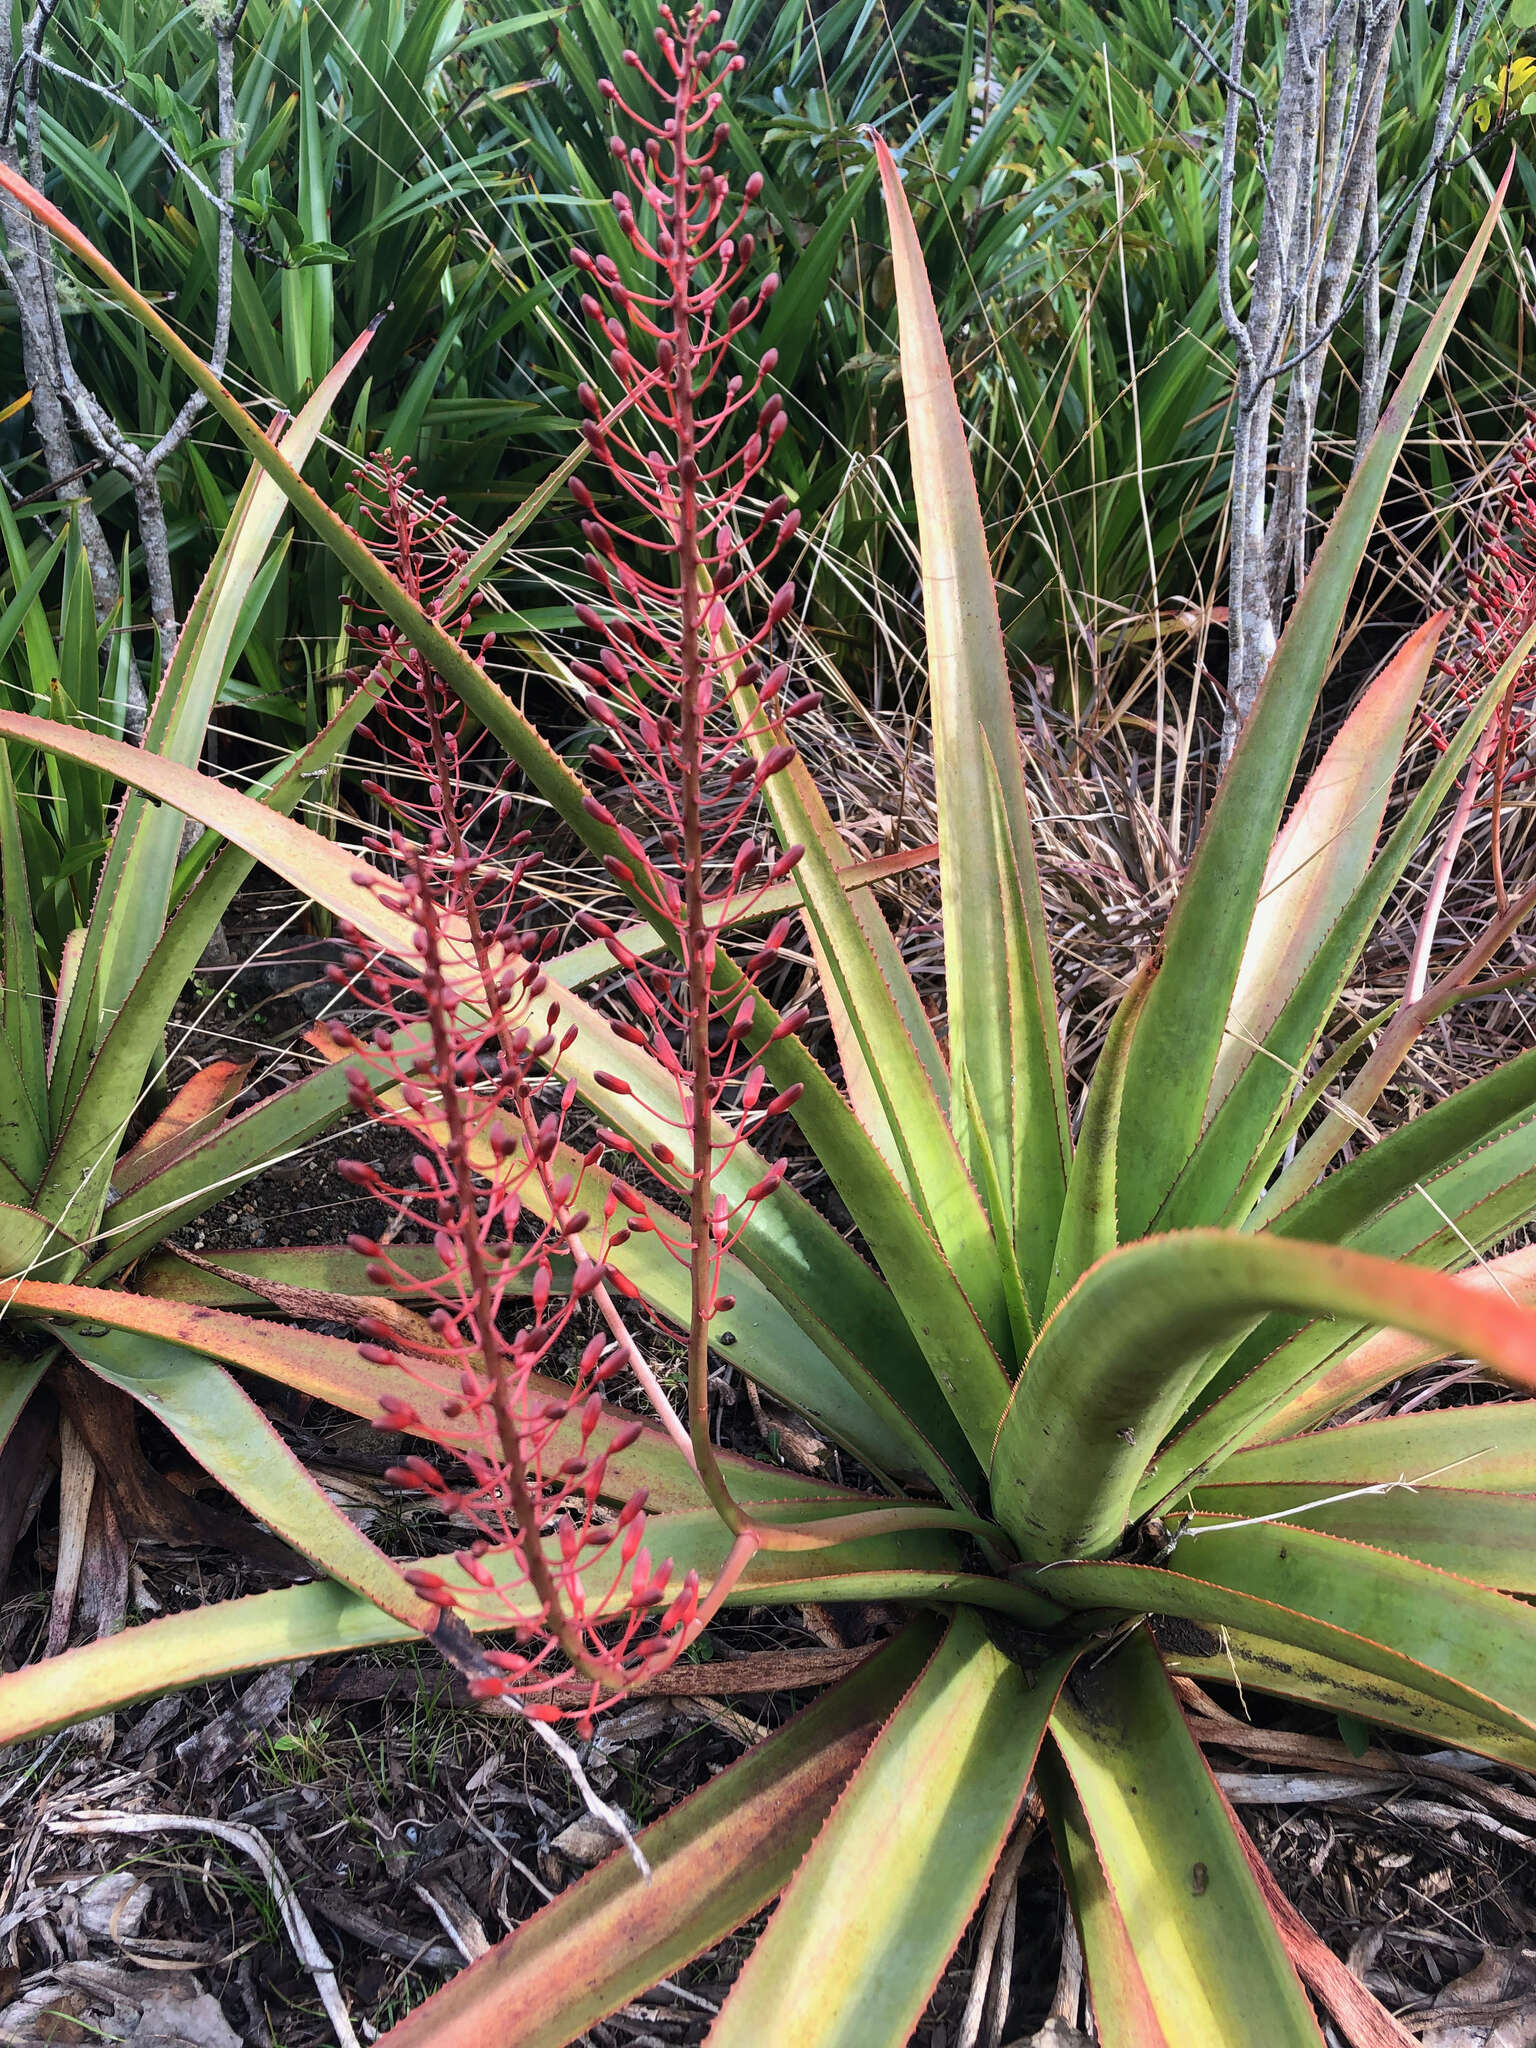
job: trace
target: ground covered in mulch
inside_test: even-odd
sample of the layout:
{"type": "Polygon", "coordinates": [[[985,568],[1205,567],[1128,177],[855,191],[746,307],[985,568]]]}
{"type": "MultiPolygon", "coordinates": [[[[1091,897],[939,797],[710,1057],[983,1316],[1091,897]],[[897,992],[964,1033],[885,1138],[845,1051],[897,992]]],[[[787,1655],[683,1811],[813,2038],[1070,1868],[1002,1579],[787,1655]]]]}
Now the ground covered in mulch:
{"type": "MultiPolygon", "coordinates": [[[[374,2038],[608,1851],[566,1779],[523,1730],[468,1706],[429,1654],[406,1648],[280,1669],[163,1698],[0,1756],[0,2043],[132,2040],[147,2048],[290,2048],[374,2038]]],[[[1536,1779],[1465,1756],[1428,1757],[1410,1740],[1345,1730],[1323,1716],[1184,1685],[1194,1723],[1271,1869],[1308,1921],[1430,2048],[1513,2048],[1536,2041],[1536,1779]]],[[[609,1714],[583,1754],[598,1791],[642,1826],[728,1765],[898,1624],[880,1609],[733,1610],[662,1691],[609,1714]]],[[[1068,1054],[1086,1060],[1133,959],[1165,908],[1174,875],[1160,802],[1149,804],[1125,755],[1072,765],[1077,794],[1047,814],[1046,878],[1063,969],[1068,1054]]],[[[281,1086],[309,1059],[301,1032],[337,1001],[324,970],[336,947],[292,924],[293,901],[252,888],[229,921],[233,966],[207,969],[181,1006],[171,1084],[213,1057],[252,1061],[251,1089],[281,1086]]],[[[968,1932],[916,2038],[928,2048],[958,2048],[979,1946],[1008,1987],[983,2040],[1070,2046],[1092,2022],[1060,1886],[1042,1830],[1018,1863],[1011,1900],[968,1932]]],[[[207,1212],[180,1240],[204,1258],[261,1244],[334,1244],[378,1219],[333,1172],[338,1142],[325,1140],[207,1212]]],[[[260,1393],[286,1439],[361,1527],[399,1555],[427,1548],[419,1503],[385,1478],[390,1453],[365,1423],[260,1393]]],[[[140,1542],[129,1564],[130,1621],[283,1583],[255,1532],[225,1552],[140,1542]]],[[[755,1931],[750,1926],[590,2033],[599,2048],[699,2042],[755,1931]]],[[[0,1610],[0,1657],[8,1669],[39,1655],[52,1630],[59,1513],[45,1490],[29,1507],[0,1610]]],[[[904,752],[900,801],[892,801],[889,761],[841,777],[843,825],[862,853],[929,837],[932,805],[917,756],[904,752]]],[[[1429,1036],[1406,1076],[1405,1112],[1523,1036],[1523,1010],[1481,1015],[1470,1037],[1429,1036]]],[[[813,1466],[828,1448],[725,1370],[717,1385],[726,1442],[813,1466]]],[[[889,912],[918,968],[936,969],[942,945],[931,884],[915,877],[893,894],[889,912]]],[[[1439,1367],[1376,1398],[1384,1408],[1485,1395],[1475,1374],[1439,1367]]],[[[189,1492],[201,1483],[173,1442],[146,1424],[141,1441],[154,1469],[189,1492]]],[[[1367,972],[1389,987],[1403,964],[1391,927],[1367,972]]]]}

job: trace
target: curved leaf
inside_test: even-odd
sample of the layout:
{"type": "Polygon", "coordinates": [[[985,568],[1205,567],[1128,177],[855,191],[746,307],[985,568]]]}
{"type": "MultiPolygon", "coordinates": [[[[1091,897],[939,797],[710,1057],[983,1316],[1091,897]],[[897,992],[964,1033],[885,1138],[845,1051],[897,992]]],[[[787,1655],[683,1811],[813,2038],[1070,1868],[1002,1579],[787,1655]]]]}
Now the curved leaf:
{"type": "Polygon", "coordinates": [[[1385,1684],[1434,1699],[1523,1738],[1536,1732],[1536,1612],[1522,1601],[1420,1563],[1293,1525],[1275,1524],[1185,1536],[1166,1566],[1066,1563],[1044,1573],[1050,1596],[1070,1605],[1179,1616],[1210,1628],[1247,1631],[1314,1652],[1385,1684]]]}
{"type": "Polygon", "coordinates": [[[1107,1884],[1087,1819],[1070,1777],[1053,1744],[1047,1743],[1038,1761],[1038,1773],[1063,1882],[1078,1929],[1097,2027],[1102,2039],[1121,2048],[1178,2048],[1178,2036],[1171,2041],[1158,2021],[1120,1904],[1107,1884]]]}
{"type": "Polygon", "coordinates": [[[1048,1317],[1087,1270],[1116,1247],[1116,1160],[1125,1078],[1136,1026],[1161,963],[1156,952],[1145,962],[1118,1005],[1084,1102],[1054,1257],[1045,1311],[1048,1317]]]}
{"type": "MultiPolygon", "coordinates": [[[[1453,1355],[1455,1347],[1431,1343],[1394,1331],[1384,1331],[1329,1362],[1297,1388],[1292,1398],[1267,1409],[1247,1440],[1254,1445],[1290,1439],[1292,1433],[1318,1428],[1349,1407],[1415,1369],[1453,1355]]],[[[1536,1247],[1526,1247],[1482,1264],[1461,1276],[1464,1286],[1501,1294],[1525,1306],[1536,1306],[1536,1247]]]]}
{"type": "MultiPolygon", "coordinates": [[[[208,1605],[161,1618],[0,1676],[0,1745],[44,1732],[138,1701],[234,1672],[281,1662],[410,1641],[420,1632],[334,1581],[208,1605]]],[[[758,1552],[724,1603],[749,1606],[764,1600],[864,1600],[881,1598],[888,1576],[919,1583],[918,1599],[946,1580],[942,1571],[901,1570],[903,1559],[941,1558],[948,1547],[946,1539],[908,1533],[804,1552],[758,1552]]],[[[648,1517],[647,1533],[654,1556],[672,1559],[676,1578],[696,1569],[705,1597],[732,1539],[713,1512],[648,1517]]],[[[516,1561],[493,1551],[486,1560],[498,1583],[494,1596],[460,1609],[460,1619],[478,1633],[506,1629],[531,1599],[516,1561]]],[[[476,1593],[451,1555],[418,1560],[475,1601],[476,1593]]],[[[586,1574],[597,1600],[613,1586],[615,1569],[611,1559],[586,1574]]]]}
{"type": "Polygon", "coordinates": [[[1102,1554],[1119,1541],[1150,1454],[1193,1396],[1216,1358],[1269,1308],[1283,1307],[1404,1327],[1470,1352],[1514,1379],[1536,1382],[1536,1317],[1501,1298],[1438,1273],[1344,1249],[1263,1235],[1191,1230],[1121,1248],[1092,1268],[1046,1326],[1000,1427],[992,1461],[993,1509],[1026,1556],[1049,1558],[1102,1554]]]}
{"type": "Polygon", "coordinates": [[[709,2034],[710,2048],[758,2048],[769,2042],[817,2048],[904,2048],[952,1949],[958,1942],[1022,1805],[1048,1718],[1072,1657],[1059,1658],[1035,1674],[1032,1688],[1018,1664],[992,1643],[979,1621],[963,1610],[955,1616],[939,1650],[879,1733],[788,1886],[764,1936],[748,1959],[709,2034]]]}
{"type": "MultiPolygon", "coordinates": [[[[1297,1402],[1311,1408],[1314,1419],[1326,1419],[1344,1398],[1357,1398],[1413,1365],[1468,1349],[1458,1334],[1447,1331],[1440,1340],[1418,1345],[1396,1334],[1366,1337],[1388,1318],[1380,1314],[1336,1322],[1321,1320],[1298,1326],[1296,1317],[1271,1316],[1225,1358],[1203,1392],[1206,1404],[1159,1453],[1133,1499],[1136,1511],[1169,1494],[1197,1472],[1215,1465],[1236,1445],[1267,1433],[1296,1429],[1297,1402]],[[1318,1416],[1311,1389],[1326,1386],[1331,1406],[1318,1416]]],[[[1389,1258],[1403,1274],[1463,1265],[1486,1244],[1501,1240],[1526,1221],[1536,1200],[1536,1122],[1535,1117],[1518,1125],[1434,1179],[1418,1183],[1353,1239],[1360,1250],[1389,1258]]],[[[1495,1259],[1459,1277],[1461,1287],[1512,1306],[1527,1299],[1516,1267],[1495,1259]]]]}
{"type": "Polygon", "coordinates": [[[98,1376],[132,1396],[174,1434],[201,1466],[262,1522],[320,1568],[411,1629],[426,1631],[435,1623],[437,1612],[404,1582],[399,1567],[365,1537],[329,1499],[257,1407],[224,1370],[177,1347],[102,1326],[69,1323],[56,1328],[58,1339],[98,1376]]]}
{"type": "Polygon", "coordinates": [[[1246,1218],[1285,1147],[1275,1148],[1274,1132],[1282,1123],[1310,1057],[1385,906],[1466,763],[1510,681],[1536,642],[1535,624],[1471,708],[1392,829],[1381,853],[1315,954],[1264,1041],[1263,1054],[1247,1064],[1212,1117],[1154,1220],[1159,1229],[1175,1229],[1246,1218]]]}
{"type": "MultiPolygon", "coordinates": [[[[450,1447],[463,1440],[462,1426],[442,1411],[449,1396],[362,1360],[356,1343],[282,1323],[265,1322],[214,1308],[94,1287],[20,1282],[9,1291],[11,1309],[56,1319],[67,1316],[245,1370],[374,1422],[381,1414],[380,1393],[406,1387],[421,1422],[411,1433],[450,1447]]],[[[641,1486],[648,1488],[653,1509],[696,1508],[702,1496],[693,1468],[663,1430],[644,1423],[639,1441],[609,1461],[604,1494],[624,1501],[641,1486]]],[[[852,1500],[874,1508],[879,1498],[856,1494],[731,1453],[720,1453],[734,1489],[743,1500],[852,1500]]],[[[557,1381],[534,1374],[531,1383],[538,1394],[553,1400],[568,1391],[557,1381]]],[[[603,1415],[616,1431],[637,1418],[604,1404],[603,1415]]],[[[572,1416],[555,1433],[568,1432],[573,1456],[580,1443],[579,1417],[572,1416]]],[[[78,1325],[58,1326],[74,1350],[78,1325]]]]}
{"type": "Polygon", "coordinates": [[[1435,1746],[1467,1750],[1529,1771],[1536,1767],[1536,1738],[1515,1733],[1472,1712],[1452,1706],[1396,1682],[1385,1684],[1374,1675],[1316,1652],[1234,1627],[1205,1628],[1184,1620],[1158,1616],[1152,1626],[1168,1671],[1206,1684],[1218,1684],[1294,1700],[1401,1732],[1435,1746]]]}
{"type": "MultiPolygon", "coordinates": [[[[1006,1358],[1011,1340],[1000,1265],[991,1225],[955,1141],[941,1096],[908,1018],[923,1012],[877,905],[856,903],[838,872],[847,855],[810,773],[798,757],[766,786],[765,796],[782,843],[805,848],[795,875],[843,1060],[846,1086],[874,1141],[959,1274],[994,1347],[1006,1358]]],[[[755,692],[738,681],[730,695],[750,752],[761,759],[785,733],[760,711],[755,692]]]]}
{"type": "MultiPolygon", "coordinates": [[[[1419,1561],[1480,1584],[1519,1594],[1536,1594],[1536,1492],[1463,1491],[1450,1486],[1415,1484],[1402,1466],[1396,1476],[1380,1484],[1391,1490],[1350,1493],[1360,1480],[1339,1485],[1314,1479],[1260,1484],[1203,1483],[1191,1495],[1196,1511],[1220,1521],[1251,1518],[1273,1519],[1419,1561]]],[[[1485,1424],[1485,1443],[1493,1433],[1485,1424]]]]}
{"type": "MultiPolygon", "coordinates": [[[[1234,1452],[1221,1463],[1211,1483],[1246,1486],[1303,1483],[1324,1491],[1402,1479],[1457,1491],[1536,1493],[1536,1400],[1502,1400],[1358,1422],[1316,1433],[1269,1440],[1234,1452]]],[[[1535,1270],[1526,1284],[1528,1299],[1536,1297],[1535,1270]]],[[[1486,1283],[1483,1273],[1467,1275],[1464,1284],[1486,1283]]],[[[1518,1255],[1536,1269],[1536,1254],[1529,1250],[1518,1255]]]]}

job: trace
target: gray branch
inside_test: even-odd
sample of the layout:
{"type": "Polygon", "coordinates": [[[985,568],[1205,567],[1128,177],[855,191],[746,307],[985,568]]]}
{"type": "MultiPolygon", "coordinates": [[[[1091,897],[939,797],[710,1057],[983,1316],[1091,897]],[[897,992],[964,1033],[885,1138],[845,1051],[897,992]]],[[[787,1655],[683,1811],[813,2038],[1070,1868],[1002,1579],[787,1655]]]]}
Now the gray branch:
{"type": "MultiPolygon", "coordinates": [[[[167,651],[177,629],[168,535],[159,477],[164,464],[183,444],[206,406],[199,393],[183,404],[163,434],[147,449],[135,443],[78,375],[69,346],[51,240],[27,212],[10,202],[0,202],[0,223],[5,239],[4,275],[16,299],[25,367],[33,392],[33,415],[51,485],[77,516],[99,620],[119,601],[118,574],[112,551],[80,479],[96,465],[80,460],[79,441],[132,485],[150,611],[167,651]]],[[[40,77],[47,72],[96,93],[153,134],[166,158],[212,206],[218,221],[211,367],[221,375],[227,359],[231,328],[235,229],[234,192],[236,139],[234,53],[243,3],[210,22],[216,53],[216,114],[219,142],[217,189],[211,189],[117,89],[57,64],[42,47],[56,0],[41,0],[25,30],[19,59],[13,53],[8,12],[0,16],[0,75],[6,87],[0,122],[0,159],[19,172],[23,169],[15,133],[18,108],[26,141],[26,176],[41,188],[48,166],[42,139],[40,77]]],[[[141,726],[144,707],[140,700],[130,713],[141,726]]]]}
{"type": "Polygon", "coordinates": [[[1364,348],[1357,462],[1379,417],[1424,241],[1436,184],[1447,163],[1462,104],[1462,82],[1493,0],[1456,0],[1427,168],[1388,222],[1382,222],[1377,158],[1391,55],[1403,0],[1291,0],[1277,82],[1267,90],[1245,62],[1250,0],[1233,0],[1231,55],[1225,66],[1205,38],[1181,19],[1177,25],[1223,86],[1226,106],[1218,178],[1217,263],[1221,317],[1233,349],[1236,388],[1229,577],[1229,701],[1223,736],[1224,759],[1249,715],[1275,648],[1286,601],[1306,574],[1316,425],[1331,341],[1362,293],[1364,348]],[[1239,267],[1234,248],[1234,212],[1243,168],[1244,112],[1253,115],[1252,183],[1260,208],[1254,253],[1239,267]],[[1379,273],[1395,230],[1411,209],[1412,222],[1389,316],[1383,317],[1379,273]]]}

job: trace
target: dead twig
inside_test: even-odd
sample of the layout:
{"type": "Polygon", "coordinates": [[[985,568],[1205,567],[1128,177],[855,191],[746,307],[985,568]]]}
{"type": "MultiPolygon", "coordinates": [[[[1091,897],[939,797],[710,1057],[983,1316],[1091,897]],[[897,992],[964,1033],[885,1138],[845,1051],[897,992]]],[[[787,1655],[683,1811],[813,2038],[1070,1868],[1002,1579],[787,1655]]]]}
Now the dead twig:
{"type": "Polygon", "coordinates": [[[257,1866],[270,1890],[298,1959],[313,1978],[340,2048],[360,2048],[336,1980],[335,1968],[323,1949],[285,1871],[263,1839],[254,1829],[204,1816],[169,1813],[121,1814],[91,1810],[76,1813],[71,1819],[48,1819],[46,1826],[52,1834],[149,1836],[163,1832],[210,1835],[243,1853],[257,1866]]]}

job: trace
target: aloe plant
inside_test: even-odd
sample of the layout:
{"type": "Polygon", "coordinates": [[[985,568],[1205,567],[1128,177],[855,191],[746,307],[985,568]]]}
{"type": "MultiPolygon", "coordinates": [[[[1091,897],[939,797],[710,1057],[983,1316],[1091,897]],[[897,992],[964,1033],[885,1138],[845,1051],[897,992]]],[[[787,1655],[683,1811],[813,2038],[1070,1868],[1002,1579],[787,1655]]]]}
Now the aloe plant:
{"type": "MultiPolygon", "coordinates": [[[[1417,1029],[1480,988],[1522,900],[1408,1005],[1352,1079],[1363,1033],[1318,1060],[1360,952],[1536,639],[1524,634],[1386,826],[1398,763],[1444,619],[1416,632],[1375,678],[1293,802],[1291,789],[1357,569],[1410,425],[1495,224],[1491,214],[1409,367],[1318,554],[1161,938],[1126,992],[1075,1120],[1066,1094],[1026,780],[964,431],[899,172],[876,146],[890,224],[934,711],[950,1023],[942,1043],[802,761],[775,637],[795,601],[754,559],[792,541],[785,507],[744,490],[770,455],[778,413],[746,344],[764,292],[721,281],[750,260],[707,140],[733,55],[698,14],[660,41],[672,126],[616,145],[625,259],[584,257],[592,319],[626,398],[591,415],[590,452],[651,522],[635,550],[576,485],[604,603],[570,687],[610,736],[597,761],[642,809],[631,830],[496,690],[473,651],[473,589],[496,545],[432,585],[346,527],[148,302],[37,192],[3,179],[194,381],[257,461],[245,518],[287,501],[332,550],[377,623],[364,698],[408,674],[431,814],[356,853],[196,771],[190,729],[167,711],[142,750],[11,712],[0,731],[128,786],[103,890],[132,868],[143,913],[85,928],[45,1077],[18,889],[7,887],[5,1049],[33,1087],[9,1095],[6,1419],[59,1343],[170,1422],[269,1521],[282,1447],[226,1368],[303,1389],[419,1441],[401,1476],[468,1511],[483,1540],[442,1559],[391,1561],[313,1511],[285,1529],[329,1579],[147,1624],[0,1677],[0,1741],[237,1669],[425,1635],[488,1689],[583,1723],[732,1602],[881,1600],[913,1616],[858,1672],[638,1837],[649,1874],[616,1855],[397,2026],[390,2039],[561,2044],[779,1899],[710,2034],[716,2044],[905,2042],[1035,1789],[1043,1802],[1084,1946],[1100,2037],[1139,2048],[1321,2042],[1296,1962],[1359,2040],[1392,2025],[1273,1904],[1182,1714],[1176,1676],[1227,1682],[1532,1768],[1534,1406],[1522,1402],[1318,1428],[1413,1365],[1459,1352],[1536,1387],[1536,1259],[1497,1248],[1536,1213],[1536,1055],[1524,1055],[1340,1162],[1417,1029]],[[121,1276],[210,1165],[196,1148],[107,1211],[95,1178],[122,1101],[88,1085],[170,979],[230,874],[257,858],[344,922],[385,1022],[284,1098],[288,1119],[354,1102],[421,1135],[420,1196],[370,1180],[388,1202],[428,1201],[440,1238],[419,1265],[368,1241],[326,1254],[323,1290],[305,1298],[272,1252],[215,1275],[167,1261],[121,1276]],[[455,748],[497,745],[635,904],[636,921],[561,956],[524,933],[526,866],[477,867],[455,748]],[[539,1374],[564,1288],[651,1314],[688,1344],[690,1413],[643,1423],[605,1408],[600,1383],[634,1364],[631,1334],[584,1352],[576,1388],[539,1374]],[[708,1356],[719,1353],[854,1454],[872,1482],[864,1493],[717,1450],[709,1430],[708,1356]],[[802,916],[838,1040],[836,1084],[768,1000],[754,918],[802,916]],[[758,1149],[765,1089],[815,1152],[855,1222],[861,1255],[758,1149]],[[178,811],[227,842],[156,942],[178,811]],[[374,1289],[368,1346],[231,1312],[256,1296],[311,1317],[374,1289]],[[623,1590],[611,1552],[642,1513],[648,1557],[669,1557],[678,1593],[658,1622],[650,1562],[623,1590]],[[569,1150],[560,1117],[580,1097],[601,1122],[595,1147],[569,1150]],[[21,1118],[46,1077],[70,1114],[21,1118]],[[753,833],[748,786],[782,847],[775,859],[753,833]]],[[[257,531],[236,523],[189,635],[211,634],[257,531]]],[[[237,1120],[212,1164],[241,1171],[237,1120]]]]}

